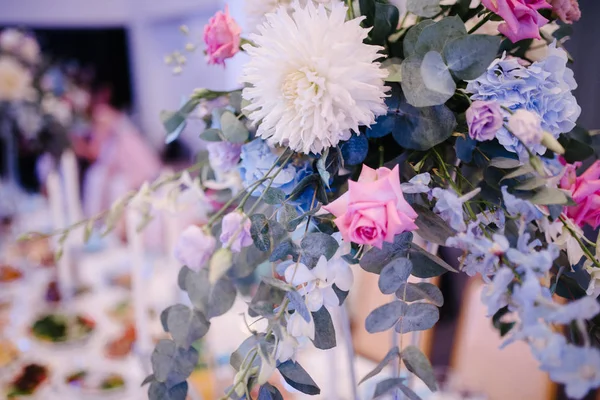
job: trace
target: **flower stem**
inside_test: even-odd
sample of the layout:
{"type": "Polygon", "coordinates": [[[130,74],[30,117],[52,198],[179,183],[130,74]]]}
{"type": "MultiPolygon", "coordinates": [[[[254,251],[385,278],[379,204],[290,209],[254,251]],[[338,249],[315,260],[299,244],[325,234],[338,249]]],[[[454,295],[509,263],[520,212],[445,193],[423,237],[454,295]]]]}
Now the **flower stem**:
{"type": "MultiPolygon", "coordinates": [[[[283,169],[291,158],[295,152],[292,151],[285,159],[279,167],[272,176],[266,178],[269,182],[266,187],[246,214],[240,223],[240,226],[236,232],[231,238],[225,247],[230,248],[236,238],[241,232],[245,223],[253,212],[254,212],[259,205],[262,199],[271,186],[275,179],[278,175],[283,169]]],[[[239,207],[242,207],[247,199],[254,189],[251,190],[242,200],[239,207]]],[[[267,175],[272,171],[277,162],[275,162],[273,168],[272,166],[267,175]]],[[[280,157],[280,158],[287,152],[287,148],[285,152],[280,157]]]]}
{"type": "Polygon", "coordinates": [[[478,30],[481,27],[493,17],[494,15],[491,11],[474,26],[468,31],[468,34],[471,34],[478,30]]]}
{"type": "Polygon", "coordinates": [[[347,15],[347,19],[350,20],[354,19],[355,17],[354,9],[353,4],[353,0],[345,0],[345,2],[348,8],[347,15]]]}
{"type": "Polygon", "coordinates": [[[563,216],[561,215],[559,218],[563,224],[567,229],[570,233],[576,240],[588,259],[598,268],[600,268],[600,262],[593,255],[585,245],[574,230],[570,227],[569,227],[567,222],[563,216]]]}

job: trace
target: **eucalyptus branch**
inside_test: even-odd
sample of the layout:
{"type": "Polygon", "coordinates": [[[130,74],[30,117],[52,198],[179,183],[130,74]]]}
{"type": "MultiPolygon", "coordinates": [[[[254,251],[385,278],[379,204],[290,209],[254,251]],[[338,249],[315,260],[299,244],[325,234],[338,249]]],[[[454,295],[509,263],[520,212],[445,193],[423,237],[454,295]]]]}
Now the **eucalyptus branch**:
{"type": "MultiPolygon", "coordinates": [[[[245,215],[240,224],[240,226],[231,238],[227,244],[225,248],[229,249],[237,237],[243,229],[244,223],[260,204],[261,200],[270,188],[278,174],[281,172],[291,158],[295,152],[291,152],[285,159],[273,175],[267,178],[269,182],[266,187],[262,192],[250,209],[245,215]]],[[[239,207],[242,207],[249,197],[254,190],[253,188],[243,199],[239,207]]],[[[272,170],[277,163],[276,161],[267,174],[272,170]]],[[[282,156],[286,153],[284,152],[282,156]]]]}
{"type": "Polygon", "coordinates": [[[244,367],[246,365],[244,372],[240,378],[236,381],[225,395],[219,399],[221,400],[228,400],[235,391],[238,386],[246,381],[246,378],[251,369],[251,367],[258,354],[258,348],[254,348],[250,350],[242,362],[240,368],[244,367]],[[249,355],[252,354],[251,360],[247,363],[249,355]]]}
{"type": "MultiPolygon", "coordinates": [[[[65,241],[70,232],[81,226],[98,222],[102,220],[116,208],[111,206],[111,208],[104,210],[89,218],[78,221],[67,227],[62,229],[55,230],[49,233],[31,232],[21,236],[18,240],[42,239],[60,235],[65,241]]],[[[165,185],[177,181],[185,173],[195,172],[204,166],[204,162],[199,162],[181,172],[175,173],[155,182],[147,188],[151,193],[156,191],[165,185]]],[[[118,201],[115,203],[117,208],[126,208],[132,200],[138,193],[138,191],[130,191],[118,201]]],[[[107,233],[111,230],[109,229],[104,233],[107,233]]]]}

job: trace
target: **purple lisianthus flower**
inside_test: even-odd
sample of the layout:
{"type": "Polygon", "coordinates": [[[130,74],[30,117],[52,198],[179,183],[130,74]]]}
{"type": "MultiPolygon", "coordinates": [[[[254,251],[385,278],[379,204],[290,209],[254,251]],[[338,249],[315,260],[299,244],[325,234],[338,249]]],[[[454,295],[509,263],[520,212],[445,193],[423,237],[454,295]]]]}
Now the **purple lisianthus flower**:
{"type": "Polygon", "coordinates": [[[497,132],[502,127],[504,118],[500,107],[498,103],[494,101],[474,101],[470,107],[466,112],[466,119],[469,129],[469,134],[472,139],[479,141],[485,141],[494,139],[497,132]]]}
{"type": "Polygon", "coordinates": [[[226,172],[236,168],[240,160],[242,144],[228,142],[226,141],[222,141],[220,142],[212,142],[207,144],[207,148],[209,156],[209,162],[213,169],[226,172]]]}
{"type": "Polygon", "coordinates": [[[231,249],[234,252],[240,252],[243,247],[250,246],[253,242],[250,232],[251,222],[242,211],[234,211],[223,217],[222,224],[222,232],[220,236],[220,240],[225,247],[234,236],[236,237],[232,240],[231,249]]]}
{"type": "Polygon", "coordinates": [[[215,250],[216,244],[216,239],[210,233],[195,225],[191,225],[182,232],[175,246],[174,251],[175,258],[182,264],[197,272],[206,265],[215,250]]]}

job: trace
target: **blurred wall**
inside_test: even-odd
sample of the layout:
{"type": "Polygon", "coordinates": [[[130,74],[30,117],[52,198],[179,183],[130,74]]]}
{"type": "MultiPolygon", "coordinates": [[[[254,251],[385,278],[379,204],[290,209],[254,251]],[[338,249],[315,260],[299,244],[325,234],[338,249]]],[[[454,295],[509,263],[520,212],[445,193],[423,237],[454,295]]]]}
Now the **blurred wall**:
{"type": "MultiPolygon", "coordinates": [[[[178,29],[183,24],[190,26],[190,38],[201,44],[203,26],[214,13],[224,5],[218,0],[171,0],[165,1],[143,0],[0,0],[0,25],[38,28],[95,27],[125,27],[128,33],[133,95],[133,111],[135,119],[156,148],[162,147],[164,140],[164,132],[160,123],[159,112],[165,109],[176,109],[184,98],[188,96],[194,88],[205,87],[219,90],[236,88],[242,60],[234,60],[224,68],[217,66],[207,66],[203,59],[202,48],[188,57],[188,64],[181,75],[174,76],[170,68],[164,64],[164,56],[175,50],[184,48],[187,39],[178,29]]],[[[242,0],[229,1],[231,13],[237,18],[242,12],[242,0]]],[[[188,132],[191,144],[195,144],[199,132],[188,132]]]]}

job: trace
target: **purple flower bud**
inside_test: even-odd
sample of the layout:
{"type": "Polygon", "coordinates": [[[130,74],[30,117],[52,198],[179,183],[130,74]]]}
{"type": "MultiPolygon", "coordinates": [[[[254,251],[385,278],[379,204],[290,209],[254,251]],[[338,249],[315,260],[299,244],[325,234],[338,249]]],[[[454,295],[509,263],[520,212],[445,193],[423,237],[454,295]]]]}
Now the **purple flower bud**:
{"type": "Polygon", "coordinates": [[[234,252],[240,252],[243,247],[250,246],[253,242],[250,232],[251,222],[245,215],[245,214],[239,211],[234,211],[223,217],[222,224],[222,232],[220,236],[220,240],[225,247],[232,239],[231,250],[234,252]]]}
{"type": "Polygon", "coordinates": [[[215,250],[216,244],[216,239],[203,229],[195,225],[191,225],[182,232],[174,249],[175,257],[180,263],[197,272],[206,265],[215,250]]]}

